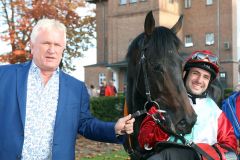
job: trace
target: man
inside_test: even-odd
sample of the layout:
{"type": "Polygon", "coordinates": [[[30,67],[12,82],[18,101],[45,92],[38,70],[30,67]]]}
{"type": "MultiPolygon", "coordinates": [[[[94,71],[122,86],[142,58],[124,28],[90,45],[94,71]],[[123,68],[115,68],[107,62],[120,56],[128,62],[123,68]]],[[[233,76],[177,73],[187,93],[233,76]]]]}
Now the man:
{"type": "Polygon", "coordinates": [[[0,160],[14,160],[18,159],[27,160],[74,160],[75,155],[75,141],[78,133],[85,137],[93,140],[114,143],[121,143],[121,135],[127,133],[129,134],[133,132],[133,125],[134,119],[131,119],[131,115],[119,119],[116,123],[110,122],[103,122],[91,116],[89,109],[89,96],[84,83],[62,72],[58,67],[62,58],[62,55],[66,45],[66,27],[61,23],[55,20],[45,19],[41,19],[33,29],[31,36],[30,46],[33,57],[32,61],[22,64],[3,66],[0,67],[0,130],[0,160]]]}
{"type": "Polygon", "coordinates": [[[237,151],[239,155],[238,156],[238,160],[240,160],[240,143],[239,145],[240,137],[240,104],[240,98],[239,85],[237,85],[234,90],[234,91],[228,98],[224,100],[222,105],[222,109],[226,114],[226,115],[230,121],[234,129],[235,134],[238,140],[238,146],[237,151]]]}
{"type": "Polygon", "coordinates": [[[99,95],[100,97],[105,96],[105,91],[106,93],[105,89],[106,91],[106,86],[107,84],[105,80],[103,82],[102,80],[100,87],[100,91],[99,95]]]}
{"type": "MultiPolygon", "coordinates": [[[[219,72],[218,58],[213,54],[210,51],[205,50],[193,52],[187,60],[184,67],[183,78],[189,97],[191,103],[198,117],[196,122],[192,129],[191,133],[184,136],[187,141],[196,143],[212,157],[218,157],[222,155],[223,159],[229,159],[233,157],[236,159],[236,155],[232,151],[236,151],[236,138],[233,131],[233,128],[223,112],[219,108],[216,104],[207,94],[207,90],[210,84],[216,77],[219,72]],[[212,145],[222,154],[218,155],[214,149],[212,152],[212,145]]],[[[151,116],[147,116],[142,123],[138,139],[141,147],[147,149],[154,147],[155,144],[160,141],[174,141],[174,137],[164,132],[155,122],[151,116]]],[[[183,152],[178,147],[178,150],[169,148],[169,150],[164,150],[162,154],[160,155],[162,159],[191,159],[191,157],[185,157],[189,155],[184,153],[191,153],[182,148],[183,152]],[[179,152],[183,153],[185,154],[179,154],[179,152]],[[170,151],[173,154],[169,154],[170,151]]],[[[150,115],[157,113],[156,108],[152,107],[149,111],[150,115]]]]}
{"type": "Polygon", "coordinates": [[[117,91],[112,80],[110,80],[106,86],[105,89],[105,96],[116,96],[117,95],[117,91]]]}

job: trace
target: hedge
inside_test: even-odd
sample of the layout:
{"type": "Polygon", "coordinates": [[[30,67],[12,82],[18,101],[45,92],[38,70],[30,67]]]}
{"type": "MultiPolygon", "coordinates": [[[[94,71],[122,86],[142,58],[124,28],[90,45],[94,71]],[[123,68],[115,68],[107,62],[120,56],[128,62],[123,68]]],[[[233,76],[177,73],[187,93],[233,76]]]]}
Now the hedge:
{"type": "MultiPolygon", "coordinates": [[[[90,100],[90,108],[91,112],[95,117],[104,121],[115,121],[119,119],[121,117],[123,117],[123,112],[124,102],[125,98],[124,95],[120,95],[116,97],[92,97],[90,100]]],[[[225,89],[224,90],[224,99],[226,98],[232,93],[233,89],[231,88],[227,88],[225,89]]]]}
{"type": "Polygon", "coordinates": [[[91,112],[95,117],[104,121],[115,121],[119,119],[121,117],[123,117],[123,113],[124,101],[125,100],[124,96],[118,96],[116,97],[94,97],[90,99],[90,108],[91,112]]]}

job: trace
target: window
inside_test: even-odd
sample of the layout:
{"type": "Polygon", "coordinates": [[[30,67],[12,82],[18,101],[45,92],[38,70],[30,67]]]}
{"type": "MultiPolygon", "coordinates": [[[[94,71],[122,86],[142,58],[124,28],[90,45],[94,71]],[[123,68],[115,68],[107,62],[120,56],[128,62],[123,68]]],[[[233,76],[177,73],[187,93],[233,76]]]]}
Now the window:
{"type": "Polygon", "coordinates": [[[186,35],[185,38],[185,47],[189,47],[193,46],[192,36],[190,35],[186,35]]]}
{"type": "Polygon", "coordinates": [[[213,4],[213,0],[206,0],[206,5],[212,5],[213,4]]]}
{"type": "Polygon", "coordinates": [[[224,78],[225,80],[226,76],[226,72],[220,72],[219,76],[220,74],[220,78],[224,78]]]}
{"type": "Polygon", "coordinates": [[[138,1],[136,0],[131,0],[128,2],[132,3],[136,3],[138,1]]]}
{"type": "Polygon", "coordinates": [[[104,73],[99,73],[99,86],[102,84],[100,83],[106,80],[106,77],[104,73]]]}
{"type": "Polygon", "coordinates": [[[119,0],[120,5],[124,5],[127,4],[127,0],[119,0]]]}
{"type": "Polygon", "coordinates": [[[191,6],[191,0],[184,0],[185,9],[186,8],[190,8],[191,6]]]}
{"type": "Polygon", "coordinates": [[[169,3],[173,4],[174,2],[174,0],[169,0],[169,3]]]}
{"type": "Polygon", "coordinates": [[[214,33],[207,33],[206,36],[206,40],[205,44],[207,45],[211,45],[214,44],[214,33]]]}

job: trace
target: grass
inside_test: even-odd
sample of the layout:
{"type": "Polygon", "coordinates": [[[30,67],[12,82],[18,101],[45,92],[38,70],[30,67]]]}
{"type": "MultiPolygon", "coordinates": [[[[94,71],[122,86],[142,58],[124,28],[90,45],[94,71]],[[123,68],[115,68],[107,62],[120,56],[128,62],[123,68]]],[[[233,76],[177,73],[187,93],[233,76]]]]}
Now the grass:
{"type": "Polygon", "coordinates": [[[81,160],[129,160],[129,156],[127,154],[124,150],[125,149],[120,149],[122,150],[114,151],[110,151],[101,155],[96,156],[91,158],[81,158],[81,160]]]}

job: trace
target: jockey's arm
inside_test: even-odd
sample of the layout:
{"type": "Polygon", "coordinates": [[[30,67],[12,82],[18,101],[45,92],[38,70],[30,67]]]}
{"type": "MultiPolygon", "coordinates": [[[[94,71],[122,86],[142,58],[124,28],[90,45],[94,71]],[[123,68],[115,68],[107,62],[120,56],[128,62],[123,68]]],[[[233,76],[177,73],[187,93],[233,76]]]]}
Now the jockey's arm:
{"type": "Polygon", "coordinates": [[[226,146],[231,149],[235,151],[236,153],[237,151],[237,141],[236,137],[234,133],[234,130],[230,122],[227,118],[224,112],[222,112],[218,119],[218,134],[217,139],[219,144],[222,145],[226,146]]]}

